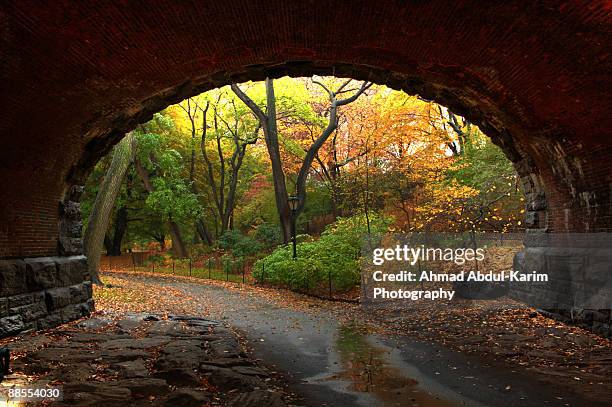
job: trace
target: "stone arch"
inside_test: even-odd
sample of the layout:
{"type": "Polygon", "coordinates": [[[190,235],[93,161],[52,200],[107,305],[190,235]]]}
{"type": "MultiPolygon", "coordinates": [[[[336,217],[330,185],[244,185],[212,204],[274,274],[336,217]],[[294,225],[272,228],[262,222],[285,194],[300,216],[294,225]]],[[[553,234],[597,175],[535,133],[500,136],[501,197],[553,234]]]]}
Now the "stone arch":
{"type": "MultiPolygon", "coordinates": [[[[81,270],[80,281],[84,280],[80,242],[79,187],[91,167],[122,135],[166,106],[205,90],[231,83],[272,77],[320,74],[366,79],[436,101],[477,123],[504,151],[521,176],[527,196],[526,224],[531,228],[552,231],[608,231],[612,226],[612,143],[606,136],[610,129],[608,34],[612,13],[603,2],[550,2],[527,4],[516,0],[500,4],[449,0],[396,2],[392,0],[341,2],[331,8],[325,1],[297,2],[271,1],[262,6],[243,0],[218,2],[174,1],[74,3],[70,8],[24,0],[0,7],[0,49],[4,57],[0,70],[6,107],[0,113],[0,171],[3,186],[0,190],[0,252],[3,287],[0,298],[39,292],[48,297],[48,312],[86,302],[89,288],[64,300],[52,291],[78,285],[79,278],[64,280],[66,266],[81,270]]],[[[4,313],[23,316],[24,310],[4,313]]],[[[40,319],[28,316],[30,325],[40,319]]]]}

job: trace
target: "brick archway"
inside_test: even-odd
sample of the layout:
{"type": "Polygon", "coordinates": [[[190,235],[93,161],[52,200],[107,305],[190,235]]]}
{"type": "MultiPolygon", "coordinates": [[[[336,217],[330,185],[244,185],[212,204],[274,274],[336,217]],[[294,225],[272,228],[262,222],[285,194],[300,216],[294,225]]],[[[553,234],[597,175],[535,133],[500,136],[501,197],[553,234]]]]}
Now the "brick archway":
{"type": "Polygon", "coordinates": [[[79,184],[93,165],[123,134],[169,104],[217,86],[269,76],[326,74],[370,80],[441,102],[476,123],[502,147],[522,177],[527,195],[526,224],[531,228],[553,231],[609,231],[612,226],[612,185],[609,101],[609,33],[612,11],[602,2],[562,2],[486,4],[476,1],[346,1],[331,6],[325,1],[295,2],[271,1],[260,4],[243,0],[212,2],[155,0],[146,2],[75,2],[68,5],[22,1],[0,7],[0,42],[4,108],[0,111],[2,135],[0,142],[0,253],[1,299],[30,294],[31,300],[7,302],[5,315],[25,315],[19,307],[30,306],[24,325],[40,327],[46,313],[64,309],[57,317],[62,320],[87,311],[90,293],[80,254],[79,184]]]}

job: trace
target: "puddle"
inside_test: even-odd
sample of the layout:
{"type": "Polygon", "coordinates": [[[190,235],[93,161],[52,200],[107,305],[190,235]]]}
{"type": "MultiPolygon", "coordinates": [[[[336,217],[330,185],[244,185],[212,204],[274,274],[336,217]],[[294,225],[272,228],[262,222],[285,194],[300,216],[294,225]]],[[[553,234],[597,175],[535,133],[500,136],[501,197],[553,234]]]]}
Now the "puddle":
{"type": "Polygon", "coordinates": [[[375,398],[379,405],[388,406],[450,407],[455,407],[464,404],[447,400],[424,389],[417,379],[409,376],[401,369],[390,363],[389,351],[375,344],[355,327],[351,325],[340,327],[336,344],[339,355],[340,371],[328,378],[332,380],[340,380],[349,384],[347,390],[358,393],[365,393],[375,398]]]}

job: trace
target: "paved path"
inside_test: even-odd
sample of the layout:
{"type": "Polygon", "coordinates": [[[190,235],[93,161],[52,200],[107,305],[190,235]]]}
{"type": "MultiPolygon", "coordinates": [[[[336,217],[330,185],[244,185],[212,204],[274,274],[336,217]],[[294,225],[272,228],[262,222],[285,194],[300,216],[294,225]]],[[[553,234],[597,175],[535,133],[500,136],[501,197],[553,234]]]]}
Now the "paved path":
{"type": "Polygon", "coordinates": [[[578,395],[567,394],[565,389],[541,384],[519,373],[481,365],[474,359],[438,346],[413,340],[407,337],[389,339],[374,335],[361,335],[352,326],[344,326],[331,315],[314,312],[305,312],[278,305],[261,296],[249,295],[215,285],[197,284],[158,277],[148,277],[120,274],[123,279],[146,279],[148,283],[164,285],[180,290],[198,306],[198,302],[207,303],[213,298],[217,311],[206,310],[211,318],[223,319],[245,333],[254,350],[254,356],[263,360],[274,369],[287,374],[290,391],[297,393],[300,405],[368,406],[565,406],[597,405],[583,400],[578,395]]]}

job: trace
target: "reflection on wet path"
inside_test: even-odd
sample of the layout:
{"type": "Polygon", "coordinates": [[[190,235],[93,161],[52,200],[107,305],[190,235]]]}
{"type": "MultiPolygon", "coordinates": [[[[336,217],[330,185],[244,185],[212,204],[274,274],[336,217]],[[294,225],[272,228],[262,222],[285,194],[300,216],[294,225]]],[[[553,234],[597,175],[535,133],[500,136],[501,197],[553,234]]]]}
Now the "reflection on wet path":
{"type": "Polygon", "coordinates": [[[340,327],[336,344],[340,359],[341,370],[325,379],[346,381],[349,385],[347,390],[360,393],[367,393],[374,396],[379,405],[388,406],[452,407],[462,405],[457,403],[444,399],[423,389],[415,378],[407,376],[402,370],[391,364],[388,352],[375,344],[355,327],[349,325],[340,327]]]}
{"type": "MultiPolygon", "coordinates": [[[[235,291],[216,286],[169,280],[155,276],[146,278],[147,283],[155,285],[163,284],[179,290],[194,303],[190,305],[206,311],[206,315],[221,320],[244,332],[253,348],[253,354],[275,370],[286,376],[288,390],[294,393],[296,404],[309,407],[380,406],[462,406],[477,407],[558,405],[560,400],[570,405],[598,405],[557,385],[542,385],[532,375],[485,363],[473,355],[466,355],[439,345],[392,333],[381,335],[363,333],[354,326],[343,326],[344,318],[339,318],[323,309],[293,309],[284,303],[247,291],[235,291]]],[[[128,282],[144,278],[122,275],[128,282]]]]}

